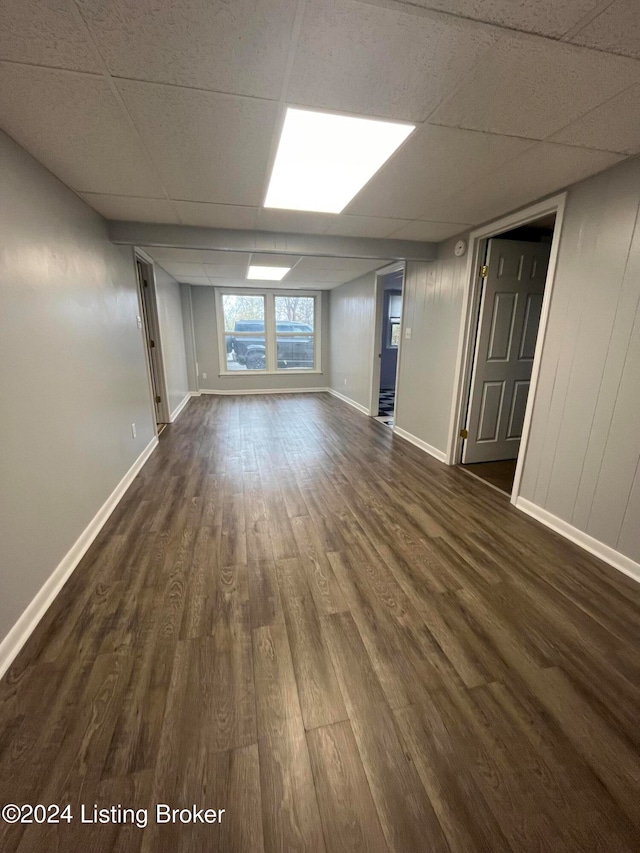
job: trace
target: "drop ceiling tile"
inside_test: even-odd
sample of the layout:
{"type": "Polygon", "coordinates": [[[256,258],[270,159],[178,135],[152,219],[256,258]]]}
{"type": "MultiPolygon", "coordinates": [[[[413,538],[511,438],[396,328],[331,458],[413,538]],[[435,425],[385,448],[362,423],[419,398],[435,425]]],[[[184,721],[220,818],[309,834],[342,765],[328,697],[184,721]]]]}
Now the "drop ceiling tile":
{"type": "Polygon", "coordinates": [[[258,208],[184,201],[175,201],[174,206],[178,212],[182,223],[186,225],[216,228],[248,230],[254,230],[256,227],[258,208]]]}
{"type": "Polygon", "coordinates": [[[328,270],[339,270],[352,269],[359,272],[362,269],[369,269],[378,262],[377,259],[327,256],[303,256],[297,267],[297,271],[328,270]]]}
{"type": "Polygon", "coordinates": [[[624,158],[617,154],[577,148],[545,142],[540,142],[504,167],[474,183],[442,203],[440,207],[442,218],[447,220],[472,223],[477,225],[525,205],[610,167],[624,158]]]}
{"type": "Polygon", "coordinates": [[[201,260],[210,267],[220,266],[243,270],[243,276],[246,269],[250,258],[250,253],[246,252],[242,252],[215,250],[199,250],[198,254],[199,260],[201,260]]]}
{"type": "Polygon", "coordinates": [[[0,59],[16,61],[22,63],[98,73],[101,69],[83,23],[74,7],[73,0],[58,0],[54,3],[49,0],[4,0],[1,4],[0,47],[0,59]]]}
{"type": "Polygon", "coordinates": [[[330,289],[335,284],[302,282],[290,281],[286,279],[282,281],[272,281],[242,280],[225,282],[223,286],[236,289],[239,288],[247,288],[264,287],[273,290],[281,290],[285,291],[292,290],[301,290],[312,291],[326,289],[330,289]]]}
{"type": "Polygon", "coordinates": [[[194,276],[200,278],[208,278],[204,265],[193,262],[178,262],[165,260],[161,264],[166,271],[175,277],[194,276]]]}
{"type": "Polygon", "coordinates": [[[255,206],[261,201],[277,108],[272,102],[147,83],[118,80],[118,87],[172,199],[220,204],[255,206]]]}
{"type": "Polygon", "coordinates": [[[573,0],[559,3],[558,0],[515,0],[449,0],[411,0],[416,5],[432,9],[438,9],[449,13],[514,29],[558,38],[576,25],[586,15],[601,4],[602,0],[573,0]]]}
{"type": "Polygon", "coordinates": [[[322,234],[335,217],[331,214],[313,213],[298,211],[275,209],[261,209],[258,214],[257,225],[258,230],[277,232],[309,234],[322,234]]]}
{"type": "Polygon", "coordinates": [[[211,250],[201,250],[166,247],[143,247],[144,251],[171,273],[205,279],[207,284],[219,278],[239,278],[244,279],[250,254],[246,253],[241,253],[211,250]]]}
{"type": "Polygon", "coordinates": [[[190,275],[187,274],[177,277],[177,280],[181,283],[204,286],[212,286],[212,282],[206,277],[202,277],[190,275]]]}
{"type": "Polygon", "coordinates": [[[375,259],[341,258],[303,257],[294,270],[295,278],[301,281],[340,282],[349,281],[374,269],[379,268],[387,263],[385,260],[375,259]]]}
{"type": "Polygon", "coordinates": [[[616,0],[569,40],[575,43],[605,51],[640,58],[640,6],[636,0],[616,0]]]}
{"type": "Polygon", "coordinates": [[[178,262],[189,263],[202,261],[201,251],[197,250],[167,247],[156,247],[142,246],[143,250],[155,260],[163,263],[178,262]]]}
{"type": "Polygon", "coordinates": [[[300,255],[286,254],[264,253],[251,253],[250,260],[250,264],[254,265],[277,266],[287,266],[292,267],[298,263],[301,259],[300,255]]]}
{"type": "Polygon", "coordinates": [[[233,288],[234,289],[246,287],[255,287],[260,282],[249,282],[244,278],[227,277],[223,279],[212,279],[210,282],[211,285],[217,287],[233,288]]]}
{"type": "Polygon", "coordinates": [[[509,161],[523,152],[533,143],[527,140],[444,127],[425,125],[417,131],[368,183],[347,207],[347,213],[388,217],[407,220],[418,219],[430,208],[429,218],[440,221],[443,217],[437,212],[437,205],[442,198],[447,198],[459,188],[509,161]]]}
{"type": "Polygon", "coordinates": [[[394,239],[402,239],[432,242],[439,242],[469,229],[469,223],[456,223],[425,221],[417,220],[404,225],[390,236],[394,239]]]}
{"type": "Polygon", "coordinates": [[[352,275],[349,271],[338,269],[327,269],[305,270],[297,269],[292,280],[307,284],[320,283],[337,284],[355,278],[358,274],[352,275]]]}
{"type": "Polygon", "coordinates": [[[288,91],[288,98],[291,103],[420,122],[463,80],[486,50],[496,43],[500,30],[439,13],[412,13],[346,0],[310,0],[305,12],[288,91]]]}
{"type": "Polygon", "coordinates": [[[112,220],[170,223],[177,224],[178,219],[170,202],[164,199],[151,199],[91,193],[82,193],[82,198],[99,213],[107,219],[112,220]]]}
{"type": "Polygon", "coordinates": [[[136,0],[77,0],[81,12],[111,73],[116,76],[275,99],[279,97],[284,75],[297,0],[235,0],[228,2],[221,0],[136,0]]]}
{"type": "Polygon", "coordinates": [[[537,37],[512,33],[506,36],[477,67],[473,77],[428,118],[431,123],[537,139],[543,139],[640,79],[640,64],[632,60],[537,37]]]}
{"type": "Polygon", "coordinates": [[[240,266],[234,264],[222,265],[224,264],[214,265],[205,264],[205,270],[210,279],[222,279],[237,278],[246,279],[247,264],[240,266]]]}
{"type": "Polygon", "coordinates": [[[104,79],[96,76],[31,66],[0,63],[0,126],[21,145],[65,183],[76,191],[155,198],[163,197],[162,187],[134,129],[104,79]]]}
{"type": "Polygon", "coordinates": [[[548,140],[579,146],[629,154],[640,154],[640,123],[638,119],[640,112],[640,86],[634,86],[603,104],[556,133],[548,140]]]}
{"type": "Polygon", "coordinates": [[[325,233],[329,235],[370,238],[382,238],[386,237],[405,224],[405,220],[391,218],[342,214],[335,218],[325,233]]]}

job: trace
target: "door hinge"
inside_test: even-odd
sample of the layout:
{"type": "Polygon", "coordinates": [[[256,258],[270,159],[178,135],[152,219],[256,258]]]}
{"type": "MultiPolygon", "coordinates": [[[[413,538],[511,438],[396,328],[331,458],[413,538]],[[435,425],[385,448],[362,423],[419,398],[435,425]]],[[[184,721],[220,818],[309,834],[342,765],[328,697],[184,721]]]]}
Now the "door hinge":
{"type": "Polygon", "coordinates": [[[160,404],[161,403],[161,399],[160,395],[156,395],[155,400],[156,404],[160,404]]]}
{"type": "Polygon", "coordinates": [[[468,437],[468,430],[464,428],[460,430],[459,436],[464,439],[467,439],[468,437]]]}
{"type": "Polygon", "coordinates": [[[488,266],[486,265],[482,265],[480,269],[480,277],[487,277],[488,273],[488,266]]]}
{"type": "Polygon", "coordinates": [[[156,347],[155,346],[155,342],[153,340],[149,340],[149,346],[152,348],[156,347]]]}

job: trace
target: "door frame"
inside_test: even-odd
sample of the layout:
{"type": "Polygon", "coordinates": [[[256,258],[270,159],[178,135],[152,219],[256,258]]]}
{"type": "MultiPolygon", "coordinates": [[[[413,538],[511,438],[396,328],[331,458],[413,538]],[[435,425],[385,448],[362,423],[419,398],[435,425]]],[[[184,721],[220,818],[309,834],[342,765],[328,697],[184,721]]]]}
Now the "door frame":
{"type": "Polygon", "coordinates": [[[547,326],[554,282],[567,194],[563,192],[472,231],[469,236],[466,267],[464,279],[467,283],[463,298],[461,331],[459,337],[456,364],[456,380],[451,413],[446,463],[453,466],[461,461],[462,441],[460,434],[466,420],[467,409],[478,328],[477,324],[480,305],[481,287],[480,268],[484,260],[484,250],[488,239],[552,213],[556,215],[534,356],[529,390],[511,498],[511,503],[515,504],[518,497],[523,468],[527,449],[547,326]]]}
{"type": "Polygon", "coordinates": [[[134,246],[134,271],[136,278],[139,314],[139,324],[142,336],[149,389],[149,397],[156,436],[159,432],[158,423],[167,424],[171,422],[167,385],[165,371],[159,320],[158,316],[155,265],[153,259],[140,248],[134,246]],[[138,261],[146,267],[149,280],[149,290],[147,303],[149,318],[149,329],[146,328],[142,289],[136,266],[138,261]],[[155,393],[153,383],[149,351],[147,343],[147,333],[154,342],[157,355],[155,370],[161,400],[157,414],[154,399],[155,393]],[[158,422],[158,414],[162,420],[158,422]]]}
{"type": "Polygon", "coordinates": [[[383,313],[384,299],[384,288],[380,280],[392,272],[403,271],[401,330],[398,352],[395,385],[395,404],[397,408],[399,386],[398,381],[400,372],[404,318],[404,305],[406,286],[406,261],[399,261],[388,265],[375,272],[374,301],[374,330],[372,347],[369,415],[375,418],[378,414],[378,404],[379,400],[382,346],[383,313]]]}

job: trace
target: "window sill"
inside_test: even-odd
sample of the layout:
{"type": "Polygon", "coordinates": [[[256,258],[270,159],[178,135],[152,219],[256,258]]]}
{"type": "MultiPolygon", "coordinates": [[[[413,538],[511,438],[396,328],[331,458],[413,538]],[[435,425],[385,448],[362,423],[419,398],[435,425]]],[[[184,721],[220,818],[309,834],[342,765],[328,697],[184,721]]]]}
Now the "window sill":
{"type": "Polygon", "coordinates": [[[221,372],[217,375],[222,378],[227,377],[262,376],[312,375],[321,375],[324,371],[315,369],[314,370],[306,369],[283,369],[275,371],[259,370],[242,370],[221,372]]]}

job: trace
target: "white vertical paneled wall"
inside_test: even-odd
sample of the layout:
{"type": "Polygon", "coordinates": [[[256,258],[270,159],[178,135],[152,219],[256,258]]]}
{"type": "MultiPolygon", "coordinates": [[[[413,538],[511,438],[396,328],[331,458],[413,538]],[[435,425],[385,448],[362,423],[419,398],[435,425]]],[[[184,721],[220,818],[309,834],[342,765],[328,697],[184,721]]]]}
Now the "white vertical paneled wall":
{"type": "Polygon", "coordinates": [[[172,415],[183,403],[189,392],[184,328],[180,286],[174,278],[158,265],[154,264],[156,295],[164,369],[169,399],[169,410],[172,415]]]}
{"type": "Polygon", "coordinates": [[[456,359],[465,285],[466,258],[456,258],[453,251],[455,240],[441,244],[436,262],[409,262],[406,269],[403,310],[403,338],[401,344],[398,390],[396,405],[396,426],[399,433],[411,437],[439,458],[444,458],[446,453],[453,393],[456,377],[456,359]],[[406,337],[409,328],[411,337],[406,337]]]}
{"type": "Polygon", "coordinates": [[[369,273],[355,280],[330,291],[330,325],[329,340],[330,386],[331,390],[353,402],[359,408],[368,410],[370,403],[374,346],[375,304],[375,273],[369,273]]]}
{"type": "MultiPolygon", "coordinates": [[[[640,229],[638,219],[640,200],[640,160],[626,162],[572,187],[569,191],[548,324],[519,499],[519,506],[637,577],[640,558],[640,229]]],[[[454,391],[456,350],[461,327],[467,258],[456,258],[452,250],[457,238],[441,244],[436,262],[407,264],[396,420],[396,430],[441,459],[446,453],[454,391]]]]}
{"type": "Polygon", "coordinates": [[[571,188],[568,198],[541,370],[520,494],[527,501],[636,562],[640,561],[640,229],[637,222],[640,199],[640,161],[627,162],[571,188]]]}

